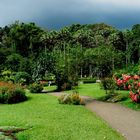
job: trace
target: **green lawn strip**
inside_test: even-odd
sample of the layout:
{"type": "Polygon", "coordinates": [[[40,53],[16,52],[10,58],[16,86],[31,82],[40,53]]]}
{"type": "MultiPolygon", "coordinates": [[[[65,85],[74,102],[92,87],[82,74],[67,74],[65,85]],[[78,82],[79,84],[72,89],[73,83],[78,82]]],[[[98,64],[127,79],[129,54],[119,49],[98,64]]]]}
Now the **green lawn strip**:
{"type": "Polygon", "coordinates": [[[99,84],[100,83],[95,83],[91,84],[80,84],[75,90],[65,91],[67,93],[72,93],[74,91],[78,91],[79,94],[83,96],[88,96],[94,98],[98,98],[104,96],[105,96],[105,91],[102,89],[101,88],[99,84]]]}
{"type": "Polygon", "coordinates": [[[22,128],[24,128],[27,130],[17,133],[16,135],[19,140],[86,140],[104,140],[102,139],[111,140],[115,140],[113,139],[121,140],[124,138],[121,136],[115,131],[111,128],[101,119],[95,114],[88,110],[83,106],[79,106],[67,105],[58,104],[57,98],[49,95],[43,94],[29,94],[27,95],[31,98],[27,101],[22,103],[10,105],[0,105],[0,125],[3,126],[14,126],[22,128]]]}
{"type": "Polygon", "coordinates": [[[44,89],[45,90],[49,92],[49,91],[53,91],[56,90],[57,87],[54,85],[50,86],[45,86],[44,89]]]}

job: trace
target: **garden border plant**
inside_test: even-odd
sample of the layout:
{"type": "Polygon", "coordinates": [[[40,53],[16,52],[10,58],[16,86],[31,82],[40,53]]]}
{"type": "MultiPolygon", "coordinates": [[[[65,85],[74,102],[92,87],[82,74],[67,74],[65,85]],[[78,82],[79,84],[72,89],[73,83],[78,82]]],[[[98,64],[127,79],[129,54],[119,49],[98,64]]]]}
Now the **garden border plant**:
{"type": "Polygon", "coordinates": [[[4,82],[0,82],[0,103],[7,104],[17,103],[27,100],[27,95],[26,97],[25,91],[20,85],[16,85],[12,83],[4,82]]]}
{"type": "Polygon", "coordinates": [[[119,77],[116,75],[114,75],[114,78],[116,82],[116,86],[117,85],[119,89],[128,90],[129,90],[130,97],[133,102],[140,103],[140,76],[138,75],[132,75],[126,74],[122,74],[121,77],[119,77]]]}

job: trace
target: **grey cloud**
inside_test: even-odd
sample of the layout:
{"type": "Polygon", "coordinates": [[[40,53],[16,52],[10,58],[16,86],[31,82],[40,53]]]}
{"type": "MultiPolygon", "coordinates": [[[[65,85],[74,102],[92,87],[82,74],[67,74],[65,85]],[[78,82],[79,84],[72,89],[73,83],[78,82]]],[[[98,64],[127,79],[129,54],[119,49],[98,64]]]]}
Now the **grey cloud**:
{"type": "Polygon", "coordinates": [[[140,23],[139,17],[140,11],[140,10],[136,8],[132,8],[124,6],[125,7],[119,7],[119,5],[114,5],[117,3],[113,3],[109,4],[109,0],[98,0],[100,1],[94,0],[1,0],[0,3],[0,15],[1,19],[0,22],[0,26],[5,26],[3,25],[9,24],[15,21],[15,20],[19,20],[25,22],[36,22],[39,26],[51,28],[49,29],[58,29],[64,26],[69,25],[73,23],[82,23],[80,24],[103,22],[110,24],[119,28],[128,28],[133,24],[140,23]],[[107,1],[108,3],[105,2],[107,1]]]}

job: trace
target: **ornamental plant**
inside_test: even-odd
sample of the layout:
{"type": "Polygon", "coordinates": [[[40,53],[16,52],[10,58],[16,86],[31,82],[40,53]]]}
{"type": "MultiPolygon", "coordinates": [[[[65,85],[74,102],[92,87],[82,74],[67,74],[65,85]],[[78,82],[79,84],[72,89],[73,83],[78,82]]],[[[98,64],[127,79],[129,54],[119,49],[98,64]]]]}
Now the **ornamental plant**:
{"type": "Polygon", "coordinates": [[[43,89],[43,85],[39,83],[34,83],[30,85],[29,88],[30,92],[33,93],[41,93],[43,89]]]}
{"type": "Polygon", "coordinates": [[[118,77],[114,75],[114,78],[117,85],[118,89],[125,90],[129,90],[128,85],[129,87],[129,80],[133,78],[131,76],[126,74],[122,74],[121,77],[118,77]]]}
{"type": "Polygon", "coordinates": [[[27,97],[26,97],[24,89],[20,86],[18,85],[16,85],[12,83],[4,82],[0,82],[0,103],[7,104],[9,104],[21,102],[27,100],[27,97]]]}
{"type": "Polygon", "coordinates": [[[137,75],[137,77],[135,76],[133,80],[133,82],[131,82],[129,86],[130,91],[129,95],[130,93],[130,97],[134,103],[135,102],[140,103],[140,79],[137,75]]]}
{"type": "Polygon", "coordinates": [[[114,76],[115,81],[119,89],[130,90],[130,92],[129,92],[131,100],[134,102],[140,103],[140,77],[139,75],[135,75],[131,76],[127,74],[122,74],[122,76],[118,78],[119,77],[114,76]]]}
{"type": "Polygon", "coordinates": [[[78,93],[75,92],[71,94],[64,94],[59,97],[58,100],[60,104],[67,104],[80,105],[85,105],[85,104],[84,100],[80,97],[78,93]]]}

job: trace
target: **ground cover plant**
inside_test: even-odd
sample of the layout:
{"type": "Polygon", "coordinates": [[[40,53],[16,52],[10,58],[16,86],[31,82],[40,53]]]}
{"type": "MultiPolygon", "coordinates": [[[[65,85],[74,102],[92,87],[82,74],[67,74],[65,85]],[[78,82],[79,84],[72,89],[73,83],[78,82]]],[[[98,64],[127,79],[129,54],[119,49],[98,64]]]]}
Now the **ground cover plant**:
{"type": "Polygon", "coordinates": [[[90,140],[95,139],[99,140],[103,139],[112,140],[112,139],[123,140],[123,137],[118,134],[117,132],[112,129],[101,119],[95,114],[86,109],[85,107],[81,106],[65,105],[59,104],[57,98],[49,95],[43,94],[32,94],[28,93],[28,95],[29,101],[14,105],[1,105],[0,108],[0,125],[3,126],[13,126],[25,129],[27,130],[23,131],[22,131],[16,134],[16,137],[20,140],[47,140],[45,139],[52,140],[68,140],[66,139],[72,140],[76,139],[77,140],[90,140]]]}

